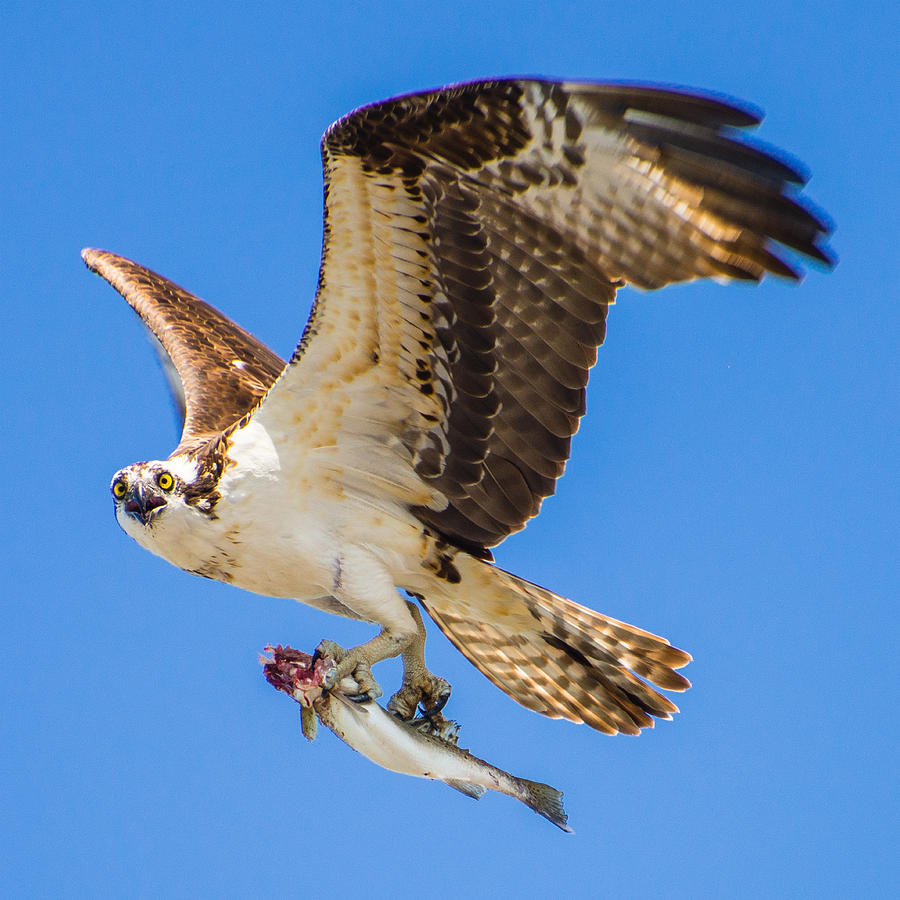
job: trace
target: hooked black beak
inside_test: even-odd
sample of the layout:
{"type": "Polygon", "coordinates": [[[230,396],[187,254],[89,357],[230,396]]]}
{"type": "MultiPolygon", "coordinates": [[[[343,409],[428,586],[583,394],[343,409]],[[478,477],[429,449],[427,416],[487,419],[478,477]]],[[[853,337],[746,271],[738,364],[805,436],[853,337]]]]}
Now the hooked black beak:
{"type": "Polygon", "coordinates": [[[164,497],[151,491],[147,491],[142,483],[138,482],[130,493],[124,507],[125,512],[146,526],[155,512],[167,503],[164,497]]]}

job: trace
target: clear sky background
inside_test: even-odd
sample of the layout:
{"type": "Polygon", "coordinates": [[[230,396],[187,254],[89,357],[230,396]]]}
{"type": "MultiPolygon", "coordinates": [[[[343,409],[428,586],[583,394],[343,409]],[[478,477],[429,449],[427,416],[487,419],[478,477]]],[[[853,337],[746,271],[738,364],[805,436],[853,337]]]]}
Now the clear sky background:
{"type": "MultiPolygon", "coordinates": [[[[0,32],[3,378],[0,753],[0,895],[37,897],[355,896],[634,897],[885,896],[896,883],[898,631],[898,101],[898,8],[890,3],[594,3],[562,3],[221,4],[5,3],[0,32]],[[638,738],[611,737],[528,713],[491,686],[433,628],[428,659],[455,686],[449,712],[463,723],[462,743],[505,769],[564,789],[575,836],[564,835],[519,804],[493,793],[476,803],[443,786],[381,771],[326,732],[311,746],[301,737],[297,708],[265,683],[255,655],[269,641],[310,648],[326,635],[348,645],[368,638],[370,628],[188,576],[141,550],[116,527],[107,485],[112,472],[131,461],[167,455],[177,440],[169,398],[149,344],[126,304],[78,259],[87,244],[133,257],[214,303],[285,356],[300,336],[315,286],[321,235],[320,134],[332,120],[362,103],[462,79],[511,73],[653,81],[709,88],[753,102],[768,113],[760,135],[810,166],[810,196],[834,218],[840,266],[830,275],[814,270],[799,288],[770,280],[760,287],[685,286],[653,295],[625,291],[613,312],[569,470],[538,520],[496,554],[502,566],[616,617],[662,634],[695,655],[681,715],[638,738]]],[[[378,673],[389,692],[400,671],[388,663],[378,673]]]]}

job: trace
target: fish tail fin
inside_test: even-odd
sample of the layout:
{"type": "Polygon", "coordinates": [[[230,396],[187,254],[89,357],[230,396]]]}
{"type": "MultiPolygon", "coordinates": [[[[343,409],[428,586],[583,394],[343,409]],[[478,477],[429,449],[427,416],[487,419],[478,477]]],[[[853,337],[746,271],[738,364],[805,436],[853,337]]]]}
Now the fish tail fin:
{"type": "Polygon", "coordinates": [[[525,779],[517,779],[523,791],[520,799],[536,812],[564,831],[573,834],[573,830],[567,825],[568,817],[563,805],[563,793],[547,784],[525,779]]]}
{"type": "Polygon", "coordinates": [[[670,645],[667,640],[579,605],[462,551],[452,557],[453,583],[443,580],[419,599],[430,616],[454,644],[489,679],[521,705],[550,717],[585,723],[602,732],[634,734],[654,725],[654,717],[668,719],[679,709],[649,684],[677,692],[689,688],[690,682],[674,670],[690,662],[690,655],[670,645]]]}

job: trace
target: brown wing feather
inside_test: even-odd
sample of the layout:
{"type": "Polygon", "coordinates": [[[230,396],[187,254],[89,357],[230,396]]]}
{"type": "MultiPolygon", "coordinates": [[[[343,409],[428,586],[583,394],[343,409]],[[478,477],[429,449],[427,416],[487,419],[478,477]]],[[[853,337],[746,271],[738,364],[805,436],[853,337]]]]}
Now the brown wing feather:
{"type": "MultiPolygon", "coordinates": [[[[440,420],[402,424],[417,473],[449,500],[445,509],[418,507],[416,515],[459,545],[481,555],[536,514],[562,472],[583,410],[587,373],[604,338],[607,308],[624,282],[648,289],[700,277],[759,280],[766,272],[798,278],[779,243],[826,264],[831,260],[819,244],[830,226],[793,196],[790,186],[806,180],[795,165],[748,141],[734,129],[758,124],[759,115],[712,98],[645,87],[508,80],[476,83],[398,98],[357,110],[331,127],[323,140],[327,220],[333,187],[346,208],[346,186],[360,172],[376,220],[392,208],[405,210],[391,249],[405,305],[418,309],[423,331],[402,346],[425,389],[441,394],[444,412],[440,420]]],[[[334,247],[327,221],[322,286],[352,262],[334,247]]],[[[312,318],[306,337],[314,335],[322,308],[312,318]]]]}
{"type": "Polygon", "coordinates": [[[284,369],[285,362],[261,342],[210,305],[154,272],[132,261],[105,251],[85,248],[82,256],[88,268],[108,281],[127,301],[167,353],[182,383],[185,402],[185,421],[180,443],[173,455],[226,429],[247,414],[262,398],[284,369]]]}

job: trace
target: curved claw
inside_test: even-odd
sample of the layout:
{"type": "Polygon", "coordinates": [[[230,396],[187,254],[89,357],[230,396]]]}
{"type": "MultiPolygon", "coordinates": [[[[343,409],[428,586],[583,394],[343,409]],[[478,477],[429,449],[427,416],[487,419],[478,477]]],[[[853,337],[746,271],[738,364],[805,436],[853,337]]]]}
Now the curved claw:
{"type": "Polygon", "coordinates": [[[391,698],[388,704],[388,710],[401,720],[408,722],[416,716],[417,710],[421,710],[421,715],[426,718],[439,714],[446,705],[450,697],[451,687],[446,681],[424,670],[424,677],[420,676],[417,680],[405,678],[402,686],[391,698]]]}
{"type": "Polygon", "coordinates": [[[425,718],[429,719],[441,713],[449,700],[451,693],[449,685],[446,690],[440,693],[435,703],[430,708],[426,709],[420,704],[418,708],[421,716],[425,718]]]}
{"type": "Polygon", "coordinates": [[[374,699],[367,690],[356,694],[344,695],[344,697],[352,702],[363,704],[369,702],[374,699]]]}
{"type": "Polygon", "coordinates": [[[336,690],[354,702],[366,702],[382,696],[382,690],[371,674],[370,665],[358,647],[350,650],[346,650],[331,640],[322,640],[316,648],[313,658],[328,660],[331,664],[321,679],[322,688],[327,691],[336,690]]]}

